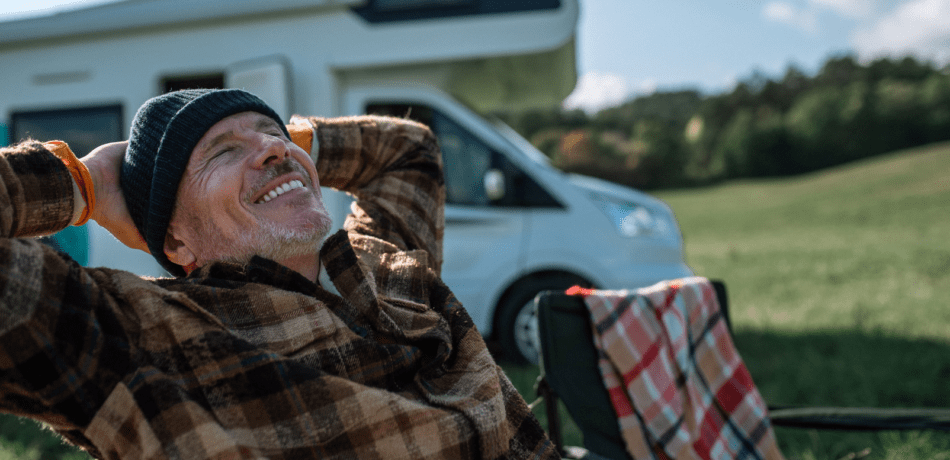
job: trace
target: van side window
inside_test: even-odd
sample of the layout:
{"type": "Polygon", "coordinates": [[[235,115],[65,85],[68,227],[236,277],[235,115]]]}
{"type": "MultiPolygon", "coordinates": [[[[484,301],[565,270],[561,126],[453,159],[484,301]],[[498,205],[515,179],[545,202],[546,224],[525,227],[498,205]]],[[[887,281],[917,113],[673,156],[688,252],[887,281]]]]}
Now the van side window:
{"type": "Polygon", "coordinates": [[[15,143],[31,137],[40,141],[53,140],[62,140],[68,143],[72,151],[80,158],[102,144],[123,139],[124,131],[122,105],[100,106],[43,110],[19,111],[11,113],[11,141],[15,143]]]}
{"type": "Polygon", "coordinates": [[[447,202],[455,204],[478,205],[490,205],[484,186],[484,177],[491,167],[493,152],[455,123],[438,113],[433,113],[433,126],[438,128],[437,134],[442,152],[446,187],[446,196],[447,202]]]}
{"type": "MultiPolygon", "coordinates": [[[[11,137],[14,143],[31,137],[41,141],[58,139],[67,142],[77,157],[82,157],[100,145],[123,139],[122,107],[118,105],[14,112],[11,116],[11,137]]],[[[41,238],[40,241],[68,254],[81,265],[85,265],[89,258],[89,235],[86,225],[78,227],[70,226],[53,235],[41,238]]]]}
{"type": "Polygon", "coordinates": [[[541,10],[547,10],[560,8],[561,4],[560,0],[502,1],[496,0],[370,0],[352,9],[355,13],[370,23],[380,23],[400,21],[414,21],[425,19],[508,13],[541,10]]]}
{"type": "Polygon", "coordinates": [[[507,207],[562,207],[559,203],[536,182],[503,155],[490,147],[453,120],[432,108],[418,104],[398,103],[371,103],[366,106],[366,113],[409,118],[429,126],[437,137],[442,151],[447,203],[457,205],[507,207]],[[500,172],[504,182],[504,194],[500,197],[490,198],[486,188],[486,174],[500,172]]]}
{"type": "Polygon", "coordinates": [[[166,76],[161,79],[161,84],[162,94],[179,90],[192,89],[224,89],[224,73],[210,73],[212,74],[190,75],[166,76]]]}

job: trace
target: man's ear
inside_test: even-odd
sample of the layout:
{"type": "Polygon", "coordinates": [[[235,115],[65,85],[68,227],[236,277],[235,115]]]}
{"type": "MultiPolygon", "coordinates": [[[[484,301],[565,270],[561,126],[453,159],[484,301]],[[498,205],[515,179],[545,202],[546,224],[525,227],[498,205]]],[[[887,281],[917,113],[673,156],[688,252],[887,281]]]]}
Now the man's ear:
{"type": "Polygon", "coordinates": [[[197,259],[196,255],[178,235],[177,227],[174,222],[170,223],[165,237],[164,252],[167,258],[174,264],[184,267],[197,263],[197,259]]]}

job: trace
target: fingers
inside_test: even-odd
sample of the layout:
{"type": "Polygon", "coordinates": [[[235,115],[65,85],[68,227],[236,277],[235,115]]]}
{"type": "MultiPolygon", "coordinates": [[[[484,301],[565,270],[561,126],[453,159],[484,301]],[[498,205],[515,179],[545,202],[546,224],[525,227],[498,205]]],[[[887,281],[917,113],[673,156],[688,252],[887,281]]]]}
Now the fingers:
{"type": "Polygon", "coordinates": [[[96,197],[96,205],[91,218],[105,228],[122,243],[132,248],[148,252],[147,244],[136,228],[128,211],[119,181],[122,162],[128,143],[123,141],[105,144],[97,148],[81,159],[89,171],[93,181],[96,197]]]}
{"type": "Polygon", "coordinates": [[[118,181],[123,157],[128,144],[127,142],[115,142],[100,146],[81,159],[88,169],[93,180],[97,197],[107,198],[105,195],[117,192],[119,188],[118,181]]]}

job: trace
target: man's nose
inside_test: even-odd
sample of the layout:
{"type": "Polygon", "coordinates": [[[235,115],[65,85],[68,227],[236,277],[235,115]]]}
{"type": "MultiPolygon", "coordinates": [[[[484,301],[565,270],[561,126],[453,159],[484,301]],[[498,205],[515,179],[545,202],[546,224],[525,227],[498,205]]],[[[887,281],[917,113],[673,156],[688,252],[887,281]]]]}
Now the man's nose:
{"type": "Polygon", "coordinates": [[[289,150],[284,142],[264,135],[264,139],[260,141],[258,152],[254,159],[255,167],[264,167],[277,164],[286,160],[289,155],[289,150]]]}

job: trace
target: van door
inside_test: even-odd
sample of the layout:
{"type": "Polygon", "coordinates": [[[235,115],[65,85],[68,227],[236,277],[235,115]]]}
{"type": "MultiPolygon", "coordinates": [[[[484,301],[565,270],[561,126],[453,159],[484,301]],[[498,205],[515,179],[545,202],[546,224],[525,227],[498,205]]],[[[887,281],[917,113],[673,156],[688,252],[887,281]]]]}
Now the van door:
{"type": "Polygon", "coordinates": [[[428,125],[437,136],[443,155],[447,202],[445,212],[445,236],[444,240],[442,278],[468,310],[478,328],[484,333],[491,331],[494,305],[506,283],[523,271],[527,213],[518,207],[508,205],[511,196],[505,194],[506,181],[504,171],[512,166],[500,152],[443,107],[422,98],[384,96],[380,94],[366,94],[354,104],[351,93],[347,106],[352,113],[367,113],[411,118],[428,125]]]}
{"type": "Polygon", "coordinates": [[[243,89],[256,95],[266,102],[279,116],[286,120],[293,114],[293,95],[291,73],[292,72],[289,59],[281,55],[273,55],[232,63],[226,70],[224,76],[224,87],[229,88],[243,89]]]}

